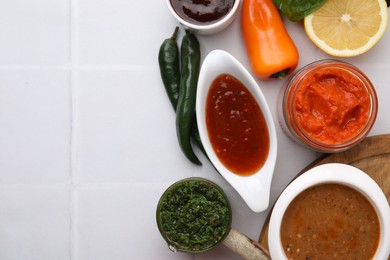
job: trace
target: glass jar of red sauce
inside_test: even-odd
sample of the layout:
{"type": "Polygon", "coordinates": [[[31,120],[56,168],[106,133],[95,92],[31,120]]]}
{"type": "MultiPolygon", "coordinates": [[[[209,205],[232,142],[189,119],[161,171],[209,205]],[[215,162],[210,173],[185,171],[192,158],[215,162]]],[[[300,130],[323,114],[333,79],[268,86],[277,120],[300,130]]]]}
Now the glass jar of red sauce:
{"type": "Polygon", "coordinates": [[[378,108],[378,100],[374,86],[363,72],[351,64],[341,61],[327,59],[314,62],[302,68],[290,78],[282,90],[280,100],[279,120],[287,135],[300,144],[319,152],[331,153],[343,151],[357,144],[367,136],[376,119],[378,108]]]}

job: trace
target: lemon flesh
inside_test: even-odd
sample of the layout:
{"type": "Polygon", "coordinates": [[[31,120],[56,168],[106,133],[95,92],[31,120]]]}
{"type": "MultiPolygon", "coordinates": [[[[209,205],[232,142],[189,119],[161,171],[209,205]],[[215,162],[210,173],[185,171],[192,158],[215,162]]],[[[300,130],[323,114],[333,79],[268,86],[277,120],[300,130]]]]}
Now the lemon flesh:
{"type": "Polygon", "coordinates": [[[321,49],[325,52],[331,55],[341,57],[347,57],[359,55],[367,51],[375,45],[383,35],[387,27],[388,19],[388,12],[385,0],[329,0],[322,7],[305,18],[304,22],[305,30],[310,39],[321,49]]]}

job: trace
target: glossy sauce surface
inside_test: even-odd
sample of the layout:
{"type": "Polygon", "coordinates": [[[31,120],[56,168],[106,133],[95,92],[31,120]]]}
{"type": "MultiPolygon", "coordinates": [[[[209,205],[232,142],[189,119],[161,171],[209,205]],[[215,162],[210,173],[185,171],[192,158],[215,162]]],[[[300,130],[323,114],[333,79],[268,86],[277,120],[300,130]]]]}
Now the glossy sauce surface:
{"type": "Polygon", "coordinates": [[[183,19],[191,23],[201,25],[210,24],[215,22],[221,19],[233,8],[234,0],[170,0],[172,6],[178,15],[183,19]]]}
{"type": "Polygon", "coordinates": [[[373,207],[367,199],[359,192],[349,187],[338,184],[322,184],[308,189],[299,194],[291,203],[288,207],[283,217],[281,228],[281,240],[286,256],[291,259],[371,259],[377,249],[379,241],[380,229],[378,217],[373,207]]]}
{"type": "Polygon", "coordinates": [[[237,79],[231,75],[227,74],[221,74],[213,82],[209,91],[206,102],[206,122],[209,138],[212,146],[219,160],[231,171],[236,174],[246,176],[251,175],[258,171],[264,164],[267,158],[269,151],[269,134],[265,119],[260,108],[255,99],[248,89],[237,79]]]}
{"type": "Polygon", "coordinates": [[[371,102],[370,97],[366,88],[362,81],[348,71],[338,68],[322,68],[305,76],[300,83],[296,91],[294,103],[294,113],[297,121],[300,127],[305,134],[318,142],[326,144],[337,144],[346,142],[357,135],[365,125],[369,118],[371,102]]]}

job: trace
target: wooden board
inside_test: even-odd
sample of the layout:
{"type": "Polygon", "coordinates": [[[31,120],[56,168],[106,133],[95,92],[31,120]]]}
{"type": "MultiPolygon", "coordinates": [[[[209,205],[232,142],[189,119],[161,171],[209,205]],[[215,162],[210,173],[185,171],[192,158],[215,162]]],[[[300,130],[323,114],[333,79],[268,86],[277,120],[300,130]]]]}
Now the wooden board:
{"type": "MultiPolygon", "coordinates": [[[[326,155],[316,160],[303,169],[297,176],[316,166],[327,163],[345,163],[356,167],[364,171],[375,180],[385,193],[388,202],[390,202],[390,134],[385,135],[381,135],[369,137],[356,146],[344,152],[334,154],[326,155]]],[[[264,247],[268,249],[268,226],[271,213],[270,213],[267,218],[261,231],[259,239],[259,243],[264,247]]]]}

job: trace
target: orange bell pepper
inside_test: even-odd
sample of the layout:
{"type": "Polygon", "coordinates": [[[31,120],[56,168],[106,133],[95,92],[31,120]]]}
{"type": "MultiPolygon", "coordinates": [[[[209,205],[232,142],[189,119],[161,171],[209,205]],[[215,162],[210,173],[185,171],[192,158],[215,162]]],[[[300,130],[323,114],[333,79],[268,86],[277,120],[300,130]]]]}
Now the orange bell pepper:
{"type": "Polygon", "coordinates": [[[299,56],[298,50],[289,35],[285,27],[281,17],[277,9],[271,0],[243,0],[241,23],[243,36],[251,65],[253,71],[256,76],[262,79],[278,78],[282,78],[293,71],[298,64],[299,56]]]}

